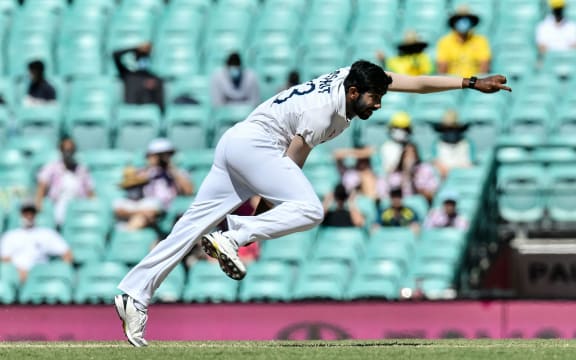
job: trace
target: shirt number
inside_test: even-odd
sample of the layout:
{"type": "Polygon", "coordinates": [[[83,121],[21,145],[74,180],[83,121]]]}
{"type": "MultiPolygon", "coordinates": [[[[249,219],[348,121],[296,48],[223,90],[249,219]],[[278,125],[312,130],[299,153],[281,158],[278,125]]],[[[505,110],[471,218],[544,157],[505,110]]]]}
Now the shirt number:
{"type": "Polygon", "coordinates": [[[281,104],[288,100],[289,99],[294,96],[299,96],[308,94],[315,90],[316,86],[312,81],[311,81],[307,83],[300,86],[303,88],[296,88],[292,90],[290,94],[286,97],[284,98],[278,97],[272,102],[276,104],[281,104]]]}

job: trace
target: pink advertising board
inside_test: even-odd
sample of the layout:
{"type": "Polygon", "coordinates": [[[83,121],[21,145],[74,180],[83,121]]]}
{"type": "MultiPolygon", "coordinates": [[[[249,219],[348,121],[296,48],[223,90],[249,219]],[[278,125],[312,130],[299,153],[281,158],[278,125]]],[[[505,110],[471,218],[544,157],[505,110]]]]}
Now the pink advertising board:
{"type": "MultiPolygon", "coordinates": [[[[159,305],[151,306],[147,337],[152,340],[221,340],[328,339],[432,338],[465,337],[469,338],[542,337],[556,336],[570,338],[576,335],[576,302],[438,302],[404,303],[368,302],[364,303],[261,304],[233,304],[211,305],[203,304],[159,305]]],[[[120,323],[112,306],[1,306],[0,311],[0,341],[31,340],[123,340],[120,323]]]]}

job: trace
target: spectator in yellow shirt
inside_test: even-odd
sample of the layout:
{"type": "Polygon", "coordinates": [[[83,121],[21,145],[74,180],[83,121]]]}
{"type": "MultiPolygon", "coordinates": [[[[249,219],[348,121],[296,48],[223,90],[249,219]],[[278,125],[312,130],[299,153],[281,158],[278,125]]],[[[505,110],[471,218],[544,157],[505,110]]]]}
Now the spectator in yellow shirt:
{"type": "Polygon", "coordinates": [[[433,73],[433,63],[428,54],[424,53],[424,49],[429,45],[427,43],[419,39],[418,34],[414,31],[407,31],[402,43],[398,44],[398,55],[387,59],[382,51],[378,51],[376,55],[377,58],[384,68],[393,72],[403,74],[416,76],[421,75],[427,75],[433,73]]]}
{"type": "Polygon", "coordinates": [[[466,7],[461,7],[449,18],[449,25],[453,30],[439,40],[437,47],[437,69],[439,74],[448,74],[458,76],[467,77],[488,72],[490,67],[491,53],[488,40],[484,36],[473,33],[473,30],[478,24],[480,20],[478,16],[470,13],[466,7]]]}

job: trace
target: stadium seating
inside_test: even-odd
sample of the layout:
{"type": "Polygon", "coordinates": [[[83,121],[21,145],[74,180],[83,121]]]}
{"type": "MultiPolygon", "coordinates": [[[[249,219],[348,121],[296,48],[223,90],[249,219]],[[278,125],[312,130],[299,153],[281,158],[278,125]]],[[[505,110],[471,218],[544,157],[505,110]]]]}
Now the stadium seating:
{"type": "Polygon", "coordinates": [[[238,287],[239,282],[231,279],[223,274],[217,263],[204,261],[198,261],[191,267],[182,298],[185,302],[212,302],[216,303],[223,302],[232,302],[237,299],[238,287]]]}
{"type": "MultiPolygon", "coordinates": [[[[10,230],[20,225],[17,199],[34,193],[38,168],[58,158],[57,143],[62,134],[71,136],[77,143],[79,162],[89,167],[97,199],[72,201],[60,230],[74,252],[74,281],[35,281],[41,270],[33,270],[30,281],[20,285],[14,268],[0,264],[0,303],[85,303],[110,302],[127,267],[144,257],[158,236],[150,231],[129,233],[113,228],[112,202],[124,193],[118,187],[125,165],[144,165],[147,142],[158,136],[168,137],[177,148],[176,163],[188,172],[197,189],[211,168],[216,143],[224,131],[245,118],[253,107],[231,106],[213,109],[210,97],[210,75],[232,51],[239,51],[245,64],[257,72],[263,100],[283,88],[288,72],[298,69],[302,81],[347,65],[361,57],[374,62],[377,49],[391,56],[407,29],[415,30],[430,43],[427,52],[434,57],[435,41],[449,30],[445,21],[453,10],[465,4],[482,18],[476,31],[490,38],[493,56],[490,73],[504,73],[512,83],[514,94],[487,95],[472,91],[416,96],[391,92],[382,98],[382,108],[368,121],[353,121],[349,129],[335,140],[319,146],[311,154],[304,169],[319,197],[329,192],[341,180],[330,152],[336,148],[369,145],[378,149],[388,135],[388,121],[396,111],[407,111],[412,116],[414,139],[425,161],[431,159],[431,148],[438,138],[430,125],[440,121],[446,109],[458,110],[461,122],[471,124],[466,137],[473,142],[480,166],[450,172],[438,192],[448,189],[459,192],[458,210],[471,222],[472,232],[424,229],[417,236],[408,228],[371,228],[377,215],[372,199],[359,196],[356,203],[368,220],[365,229],[317,229],[262,243],[260,259],[251,264],[247,278],[240,284],[225,277],[215,263],[200,261],[187,270],[179,264],[158,290],[154,301],[216,302],[255,301],[398,299],[401,288],[419,285],[431,299],[456,285],[454,275],[466,255],[466,246],[485,240],[475,232],[474,225],[492,220],[475,216],[491,198],[503,224],[538,226],[544,219],[567,226],[576,221],[576,212],[572,209],[575,178],[576,142],[571,134],[576,130],[576,61],[574,52],[539,54],[534,41],[535,24],[547,14],[546,6],[535,0],[288,0],[122,0],[23,0],[0,0],[0,145],[0,230],[10,230]],[[165,112],[152,105],[124,105],[123,89],[111,57],[113,50],[136,46],[145,41],[153,42],[152,69],[165,78],[165,112]],[[27,63],[39,59],[45,61],[47,78],[57,90],[56,105],[25,106],[27,63]],[[181,104],[186,96],[199,103],[181,104]]],[[[167,233],[176,219],[186,210],[194,197],[177,197],[158,226],[167,233]]],[[[404,199],[422,220],[430,209],[439,207],[443,200],[437,195],[430,204],[420,195],[404,199]]],[[[38,224],[55,228],[50,202],[37,217],[38,224]]],[[[378,153],[372,160],[375,170],[380,173],[378,153]]],[[[574,17],[576,6],[568,6],[568,17],[574,17]]],[[[126,56],[129,67],[136,59],[126,56]]]]}
{"type": "Polygon", "coordinates": [[[31,302],[35,304],[42,303],[54,304],[55,303],[61,303],[66,304],[72,302],[72,293],[74,277],[73,269],[71,265],[63,262],[51,262],[46,264],[39,264],[33,267],[29,273],[26,281],[20,292],[19,299],[21,303],[31,302]]]}

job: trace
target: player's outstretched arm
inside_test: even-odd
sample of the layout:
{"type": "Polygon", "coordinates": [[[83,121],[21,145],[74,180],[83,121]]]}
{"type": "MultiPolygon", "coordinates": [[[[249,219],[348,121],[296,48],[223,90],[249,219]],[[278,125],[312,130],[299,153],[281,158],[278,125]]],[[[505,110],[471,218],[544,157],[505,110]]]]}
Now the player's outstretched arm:
{"type": "MultiPolygon", "coordinates": [[[[389,91],[416,93],[422,94],[452,90],[461,89],[470,87],[470,78],[464,78],[448,76],[411,76],[388,72],[386,73],[392,77],[393,81],[389,87],[389,91]]],[[[478,78],[474,84],[473,89],[486,93],[493,93],[502,90],[511,91],[511,88],[505,85],[507,81],[506,77],[502,75],[494,75],[483,78],[478,78]]]]}

